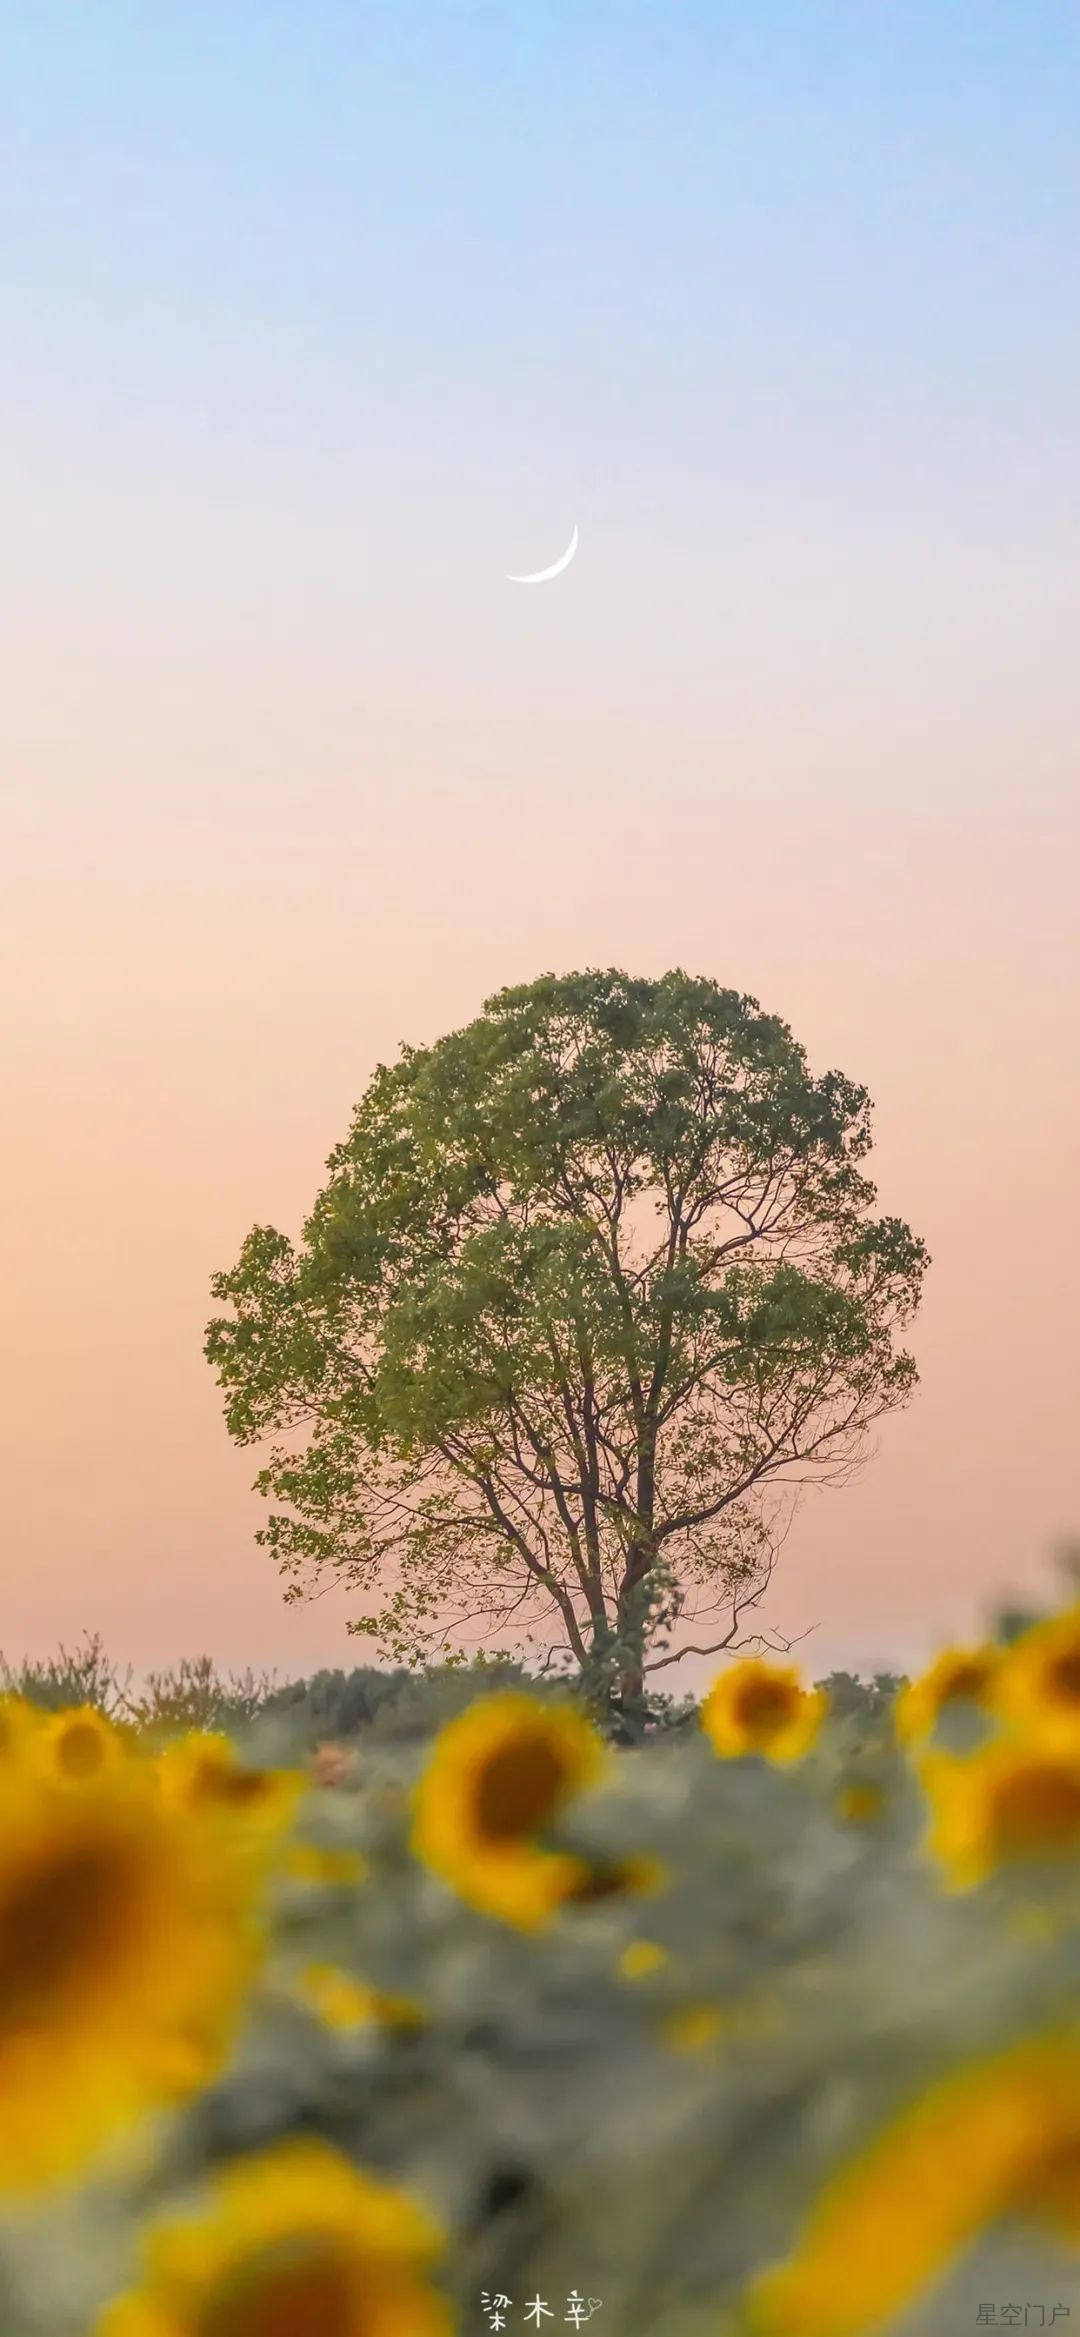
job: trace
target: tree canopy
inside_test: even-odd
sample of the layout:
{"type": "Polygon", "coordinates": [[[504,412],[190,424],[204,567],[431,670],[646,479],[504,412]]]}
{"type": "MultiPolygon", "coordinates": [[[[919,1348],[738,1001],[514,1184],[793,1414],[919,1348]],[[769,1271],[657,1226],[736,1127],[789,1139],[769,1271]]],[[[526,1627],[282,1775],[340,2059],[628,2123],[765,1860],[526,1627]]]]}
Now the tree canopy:
{"type": "Polygon", "coordinates": [[[728,1644],[762,1593],[776,1548],[774,1492],[822,1476],[836,1483],[863,1457],[867,1427],[910,1397],[917,1370],[896,1339],[918,1306],[928,1253],[902,1220],[872,1216],[876,1189],[859,1170],[871,1144],[868,1093],[834,1070],[815,1078],[788,1027],[749,998],[678,970],[648,981],[610,969],[542,979],[498,992],[470,1025],[375,1071],[296,1246],[274,1227],[256,1226],[212,1290],[233,1312],[210,1323],[205,1347],[224,1393],[228,1432],[241,1444],[278,1439],[255,1483],[276,1505],[261,1532],[295,1599],[336,1573],[357,1589],[364,1611],[351,1623],[396,1661],[417,1662],[475,1639],[562,1654],[631,1709],[677,1622],[730,1606],[728,1644]]]}

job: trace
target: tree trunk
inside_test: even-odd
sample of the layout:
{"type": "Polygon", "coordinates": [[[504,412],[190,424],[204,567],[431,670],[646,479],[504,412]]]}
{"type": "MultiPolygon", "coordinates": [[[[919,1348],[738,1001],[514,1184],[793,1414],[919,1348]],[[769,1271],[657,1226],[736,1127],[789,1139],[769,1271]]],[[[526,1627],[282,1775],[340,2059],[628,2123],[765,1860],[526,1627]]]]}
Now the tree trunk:
{"type": "Polygon", "coordinates": [[[654,1553],[650,1539],[646,1539],[631,1552],[619,1596],[617,1621],[618,1669],[612,1692],[612,1703],[624,1723],[638,1735],[644,1723],[644,1666],[649,1604],[649,1579],[654,1553]]]}

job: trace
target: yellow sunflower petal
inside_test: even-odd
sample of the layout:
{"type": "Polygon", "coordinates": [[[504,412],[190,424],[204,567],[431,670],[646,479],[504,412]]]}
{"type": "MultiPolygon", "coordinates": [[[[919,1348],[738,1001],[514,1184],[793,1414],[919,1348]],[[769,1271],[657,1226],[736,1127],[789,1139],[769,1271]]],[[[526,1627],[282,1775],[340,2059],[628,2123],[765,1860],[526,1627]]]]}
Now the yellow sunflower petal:
{"type": "Polygon", "coordinates": [[[1021,1731],[1064,1746],[1080,1747],[1080,1605],[1063,1614],[1028,1629],[1008,1650],[996,1680],[996,1704],[1003,1717],[1021,1731]]]}
{"type": "Polygon", "coordinates": [[[1069,2148],[1080,2142],[1080,2049],[1072,2038],[1036,2042],[949,2076],[893,2121],[860,2156],[839,2171],[825,2187],[788,2262],[763,2273],[748,2293],[748,2323],[758,2337],[858,2337],[888,2322],[946,2270],[986,2226],[1007,2214],[1055,2215],[1063,2203],[1056,2185],[1069,2148]]]}
{"type": "Polygon", "coordinates": [[[94,2337],[288,2337],[450,2337],[455,2325],[447,2305],[430,2283],[430,2271],[443,2249],[442,2233],[416,2200],[401,2190],[357,2169],[329,2146],[315,2140],[284,2143],[222,2171],[206,2212],[155,2227],[143,2239],[144,2279],[140,2288],[113,2303],[99,2320],[94,2337]]]}
{"type": "Polygon", "coordinates": [[[28,1700],[14,1693],[0,1694],[0,1763],[16,1757],[39,1731],[46,1716],[28,1700]]]}
{"type": "Polygon", "coordinates": [[[91,1705],[42,1716],[36,1735],[36,1750],[54,1779],[80,1784],[115,1762],[129,1758],[139,1742],[134,1731],[120,1727],[91,1705]]]}
{"type": "Polygon", "coordinates": [[[924,1674],[904,1686],[897,1695],[894,1708],[894,1727],[897,1740],[907,1748],[929,1741],[943,1713],[950,1707],[964,1706],[986,1711],[992,1708],[996,1676],[1001,1665],[1002,1651],[990,1643],[970,1649],[950,1648],[943,1651],[924,1674]]]}
{"type": "Polygon", "coordinates": [[[737,1663],[716,1678],[700,1709],[700,1723],[717,1754],[724,1759],[759,1753],[774,1763],[785,1764],[800,1759],[813,1742],[827,1713],[829,1700],[824,1689],[805,1690],[795,1667],[779,1667],[758,1658],[737,1663]]]}
{"type": "Polygon", "coordinates": [[[579,1877],[565,1896],[567,1906],[590,1905],[615,1897],[652,1895],[662,1890],[670,1880],[670,1869],[657,1858],[643,1854],[636,1854],[629,1857],[583,1863],[579,1877]]]}
{"type": "Polygon", "coordinates": [[[415,2030],[427,2025],[428,2014],[418,2000],[406,1995],[382,1990],[335,1965],[316,1964],[305,1967],[298,1984],[299,1994],[329,2027],[346,2031],[368,2024],[404,2031],[415,2030]]]}
{"type": "Polygon", "coordinates": [[[617,1968],[623,1977],[632,1980],[647,1976],[664,1965],[669,1959],[670,1952],[660,1944],[646,1939],[639,1939],[628,1943],[621,1952],[617,1960],[617,1968]]]}
{"type": "Polygon", "coordinates": [[[370,1870],[367,1861],[360,1852],[346,1848],[324,1847],[307,1843],[297,1843],[290,1846],[284,1857],[284,1869],[294,1880],[314,1886],[351,1885],[367,1879],[370,1870]]]}
{"type": "Polygon", "coordinates": [[[708,2002],[681,2007],[665,2016],[660,2025],[660,2032],[666,2043],[676,2052],[693,2054],[704,2051],[720,2037],[724,2024],[723,2014],[717,2005],[708,2002]]]}
{"type": "Polygon", "coordinates": [[[310,1785],[303,1771],[248,1766],[240,1762],[234,1746],[225,1735],[195,1730],[170,1744],[156,1757],[163,1793],[172,1802],[200,1812],[279,1833],[287,1830],[310,1785]]]}
{"type": "Polygon", "coordinates": [[[868,1781],[856,1780],[842,1787],[836,1797],[836,1812],[843,1822],[856,1825],[871,1823],[881,1814],[886,1797],[880,1787],[868,1781]]]}
{"type": "Polygon", "coordinates": [[[961,1760],[945,1755],[927,1755],[918,1767],[932,1811],[925,1847],[940,1864],[952,1889],[963,1891],[976,1886],[1000,1866],[1024,1862],[1069,1859],[1080,1849],[1080,1746],[1068,1751],[1052,1744],[996,1742],[961,1760]]]}
{"type": "Polygon", "coordinates": [[[542,1849],[537,1838],[549,1829],[574,1795],[597,1782],[608,1763],[601,1737],[578,1712],[511,1690],[479,1700],[441,1731],[413,1798],[413,1853],[473,1907],[527,1931],[542,1928],[583,1875],[581,1861],[542,1849]]]}
{"type": "Polygon", "coordinates": [[[376,2020],[377,1991],[369,1984],[333,1966],[316,1964],[307,1967],[301,1976],[299,1990],[304,1999],[329,2027],[347,2030],[376,2020]]]}
{"type": "Polygon", "coordinates": [[[263,1951],[263,1872],[261,1860],[162,1796],[153,1763],[110,1759],[84,1776],[57,1781],[33,1745],[0,1768],[0,2193],[32,2192],[85,2166],[113,2137],[163,2102],[173,2101],[222,2065],[238,2030],[249,1986],[263,1951]]]}

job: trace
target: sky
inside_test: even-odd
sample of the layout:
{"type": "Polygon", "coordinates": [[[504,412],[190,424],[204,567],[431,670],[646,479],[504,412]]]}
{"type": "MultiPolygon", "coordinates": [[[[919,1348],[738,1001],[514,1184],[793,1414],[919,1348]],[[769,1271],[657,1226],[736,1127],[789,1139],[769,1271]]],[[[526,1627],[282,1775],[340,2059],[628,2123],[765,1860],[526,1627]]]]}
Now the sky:
{"type": "MultiPolygon", "coordinates": [[[[6,14],[0,108],[0,811],[2,1444],[6,1556],[0,1647],[12,1661],[94,1630],[138,1671],[199,1652],[284,1675],[362,1659],[341,1591],[292,1607],[255,1536],[257,1455],[231,1446],[202,1343],[211,1283],[257,1221],[297,1234],[374,1066],[470,1020],[503,985],[596,965],[657,977],[674,964],[751,995],[874,1097],[878,1201],[924,1237],[934,1260],[912,1342],[923,1380],[909,1411],[881,1427],[856,1484],[803,1497],[765,1612],[810,1669],[914,1663],[983,1627],[996,1601],[1053,1596],[1052,1545],[1080,1528],[1076,1424],[1079,932],[1080,498],[1080,18],[1063,0],[637,5],[184,5],[43,0],[6,14]],[[550,586],[506,581],[556,560],[578,525],[578,556],[550,586]]],[[[664,1684],[696,1687],[712,1668],[690,1662],[664,1684]]]]}

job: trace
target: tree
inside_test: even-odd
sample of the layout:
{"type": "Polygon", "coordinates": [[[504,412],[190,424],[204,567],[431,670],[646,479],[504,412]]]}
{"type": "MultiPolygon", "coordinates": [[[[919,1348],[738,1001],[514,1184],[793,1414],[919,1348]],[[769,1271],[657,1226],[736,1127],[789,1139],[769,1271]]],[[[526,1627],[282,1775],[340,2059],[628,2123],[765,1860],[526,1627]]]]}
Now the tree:
{"type": "Polygon", "coordinates": [[[831,1673],[817,1684],[828,1694],[830,1711],[838,1718],[856,1717],[867,1723],[877,1723],[888,1718],[900,1688],[906,1684],[905,1675],[888,1672],[878,1672],[869,1680],[841,1669],[831,1673]]]}
{"type": "Polygon", "coordinates": [[[916,1312],[928,1254],[903,1221],[870,1217],[876,1191],[857,1168],[870,1146],[868,1094],[835,1071],[815,1080],[787,1026],[748,998],[677,970],[654,982],[608,970],[550,977],[499,992],[469,1026],[376,1070],[296,1247],[273,1227],[253,1228],[234,1267],[211,1286],[234,1313],[209,1324],[205,1349],[224,1391],[228,1432],[241,1444],[282,1436],[255,1485],[282,1504],[260,1533],[297,1599],[320,1578],[345,1577],[376,1608],[351,1623],[396,1660],[416,1663],[477,1623],[535,1649],[537,1628],[556,1626],[546,1661],[565,1661],[624,1715],[642,1712],[646,1673],[677,1657],[662,1653],[679,1619],[731,1602],[728,1647],[765,1590],[776,1549],[774,1489],[851,1473],[871,1422],[905,1403],[918,1375],[893,1336],[916,1312]]]}

